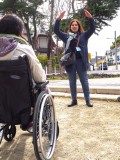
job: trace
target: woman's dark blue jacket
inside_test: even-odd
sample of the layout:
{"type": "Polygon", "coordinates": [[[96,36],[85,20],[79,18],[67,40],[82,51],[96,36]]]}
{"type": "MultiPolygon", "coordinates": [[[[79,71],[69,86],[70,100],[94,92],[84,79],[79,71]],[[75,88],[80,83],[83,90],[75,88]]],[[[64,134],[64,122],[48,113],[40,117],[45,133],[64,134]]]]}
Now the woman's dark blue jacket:
{"type": "MultiPolygon", "coordinates": [[[[89,66],[88,59],[88,50],[87,43],[88,45],[88,40],[93,33],[94,33],[95,29],[95,23],[93,18],[89,18],[89,29],[87,31],[83,32],[80,33],[80,40],[78,45],[81,49],[81,53],[82,59],[84,66],[83,65],[83,70],[87,70],[89,66]]],[[[66,45],[68,37],[69,37],[69,34],[65,33],[66,32],[61,32],[59,28],[60,24],[60,21],[62,21],[57,19],[54,26],[54,32],[65,44],[66,45]]],[[[72,49],[76,46],[72,46],[75,44],[74,43],[70,43],[69,47],[66,53],[68,53],[72,51],[72,49]]],[[[75,39],[79,38],[78,37],[77,35],[75,39]]]]}

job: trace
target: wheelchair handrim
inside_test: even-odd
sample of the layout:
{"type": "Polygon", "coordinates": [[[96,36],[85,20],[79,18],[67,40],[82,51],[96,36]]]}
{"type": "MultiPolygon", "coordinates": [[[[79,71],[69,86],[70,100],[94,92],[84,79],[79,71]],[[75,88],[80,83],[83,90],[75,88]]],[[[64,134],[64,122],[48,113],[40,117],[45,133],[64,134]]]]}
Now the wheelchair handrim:
{"type": "Polygon", "coordinates": [[[42,143],[40,140],[42,136],[42,129],[41,131],[42,125],[42,118],[40,118],[41,117],[42,117],[43,110],[44,108],[44,104],[47,99],[47,98],[51,98],[50,99],[52,103],[52,105],[54,106],[52,99],[53,98],[49,95],[47,93],[44,97],[41,107],[40,115],[39,118],[39,125],[40,123],[39,128],[39,135],[40,139],[39,137],[40,148],[42,152],[44,158],[46,159],[50,159],[52,156],[54,151],[56,139],[57,126],[56,117],[55,112],[55,108],[53,107],[54,117],[55,117],[54,119],[55,119],[54,127],[55,133],[56,134],[52,135],[52,139],[50,143],[50,147],[48,151],[47,156],[45,153],[43,148],[42,143]]]}

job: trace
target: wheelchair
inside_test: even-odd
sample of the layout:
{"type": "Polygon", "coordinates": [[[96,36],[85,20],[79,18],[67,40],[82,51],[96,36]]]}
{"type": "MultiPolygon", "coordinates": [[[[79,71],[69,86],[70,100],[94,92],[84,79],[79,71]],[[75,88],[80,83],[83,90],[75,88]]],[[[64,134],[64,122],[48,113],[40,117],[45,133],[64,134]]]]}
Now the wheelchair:
{"type": "Polygon", "coordinates": [[[53,155],[55,148],[56,142],[59,135],[59,129],[58,122],[56,118],[56,116],[54,102],[53,98],[49,92],[47,91],[46,86],[49,82],[49,81],[43,83],[39,83],[37,84],[33,82],[29,66],[29,62],[28,61],[27,56],[23,55],[25,56],[21,56],[16,60],[12,60],[0,61],[0,142],[1,144],[3,137],[7,142],[12,141],[16,134],[16,125],[21,125],[22,129],[27,130],[32,133],[33,137],[33,146],[35,155],[37,160],[50,160],[53,155]],[[28,124],[32,121],[33,125],[32,130],[27,129],[28,124]]]}

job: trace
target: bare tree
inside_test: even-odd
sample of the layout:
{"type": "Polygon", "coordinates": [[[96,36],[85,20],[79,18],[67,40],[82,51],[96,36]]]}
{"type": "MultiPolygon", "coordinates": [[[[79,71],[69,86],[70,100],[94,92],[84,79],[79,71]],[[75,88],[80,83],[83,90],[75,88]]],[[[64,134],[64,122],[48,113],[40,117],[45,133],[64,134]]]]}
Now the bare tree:
{"type": "Polygon", "coordinates": [[[48,51],[47,54],[49,60],[51,55],[52,50],[51,46],[52,42],[52,29],[53,19],[54,5],[54,0],[51,0],[50,4],[51,2],[51,9],[50,22],[48,34],[48,51]]]}

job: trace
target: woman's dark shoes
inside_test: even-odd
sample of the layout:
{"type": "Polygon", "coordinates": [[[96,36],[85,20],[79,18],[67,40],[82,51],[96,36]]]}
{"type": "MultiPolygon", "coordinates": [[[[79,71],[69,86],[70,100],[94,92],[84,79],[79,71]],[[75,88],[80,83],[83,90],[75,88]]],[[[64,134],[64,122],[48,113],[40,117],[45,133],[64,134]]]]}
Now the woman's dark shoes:
{"type": "Polygon", "coordinates": [[[71,104],[68,105],[68,107],[71,107],[77,105],[77,100],[72,100],[71,104]]]}
{"type": "Polygon", "coordinates": [[[90,101],[86,101],[86,105],[89,107],[93,107],[93,104],[90,103],[90,101]]]}

